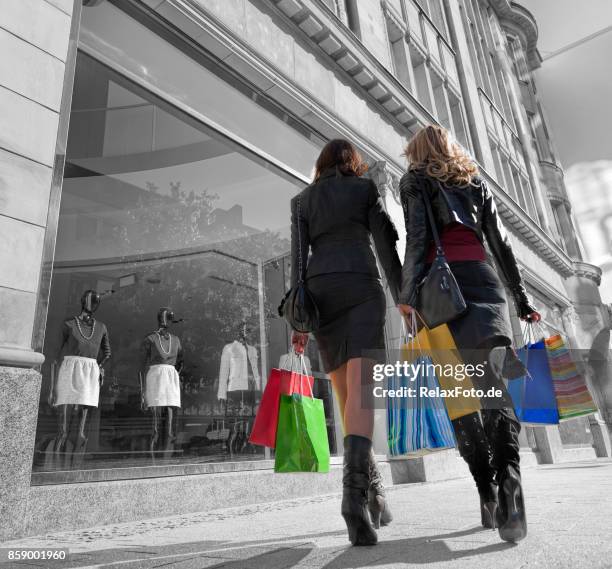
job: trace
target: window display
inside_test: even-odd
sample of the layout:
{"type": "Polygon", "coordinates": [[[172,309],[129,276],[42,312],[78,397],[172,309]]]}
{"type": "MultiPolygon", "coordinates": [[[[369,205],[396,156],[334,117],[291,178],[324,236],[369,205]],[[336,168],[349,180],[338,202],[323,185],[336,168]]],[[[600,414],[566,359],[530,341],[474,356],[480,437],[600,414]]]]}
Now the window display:
{"type": "MultiPolygon", "coordinates": [[[[264,458],[264,449],[247,442],[268,373],[291,348],[289,329],[275,310],[289,282],[289,201],[304,184],[160,99],[82,51],[78,56],[44,346],[43,384],[34,461],[34,471],[59,471],[264,458]]],[[[329,399],[329,378],[317,373],[315,392],[329,399]]],[[[329,429],[333,431],[333,405],[326,403],[329,429]]],[[[315,372],[318,368],[316,348],[309,354],[315,372]]]]}

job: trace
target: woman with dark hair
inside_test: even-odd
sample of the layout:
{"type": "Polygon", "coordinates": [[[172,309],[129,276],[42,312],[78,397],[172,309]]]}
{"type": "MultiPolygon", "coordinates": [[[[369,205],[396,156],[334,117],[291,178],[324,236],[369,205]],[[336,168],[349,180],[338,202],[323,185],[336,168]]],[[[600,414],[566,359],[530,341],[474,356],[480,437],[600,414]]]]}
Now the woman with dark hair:
{"type": "Polygon", "coordinates": [[[514,367],[514,375],[523,375],[524,368],[510,347],[512,335],[504,290],[496,271],[488,261],[483,243],[486,239],[496,263],[514,299],[519,317],[524,320],[538,321],[540,316],[529,302],[509,239],[498,216],[493,196],[486,182],[479,176],[476,165],[444,128],[431,125],[420,130],[409,143],[405,151],[409,163],[408,172],[401,178],[400,191],[406,226],[406,250],[403,268],[399,309],[405,315],[410,315],[417,303],[418,285],[427,272],[436,254],[426,208],[429,201],[447,260],[469,309],[448,324],[458,348],[466,364],[484,364],[484,375],[475,374],[472,378],[476,388],[486,391],[493,386],[503,393],[500,399],[482,399],[482,420],[477,412],[453,421],[459,451],[470,468],[480,495],[482,524],[489,528],[498,526],[501,539],[515,542],[525,537],[527,530],[519,463],[519,436],[520,427],[502,377],[514,367]]]}
{"type": "Polygon", "coordinates": [[[323,149],[316,162],[314,181],[291,201],[292,261],[291,283],[294,287],[298,280],[299,255],[306,262],[310,249],[311,255],[302,276],[319,309],[319,328],[314,331],[325,370],[330,376],[339,405],[344,433],[344,461],[342,514],[347,524],[350,542],[354,545],[374,545],[378,540],[372,525],[377,528],[390,522],[391,516],[384,499],[384,490],[372,449],[373,420],[372,377],[373,356],[369,351],[384,350],[385,297],[371,242],[372,237],[394,301],[398,298],[401,267],[395,244],[399,236],[386,211],[381,197],[373,181],[362,177],[367,167],[353,145],[345,140],[332,140],[323,149]]]}

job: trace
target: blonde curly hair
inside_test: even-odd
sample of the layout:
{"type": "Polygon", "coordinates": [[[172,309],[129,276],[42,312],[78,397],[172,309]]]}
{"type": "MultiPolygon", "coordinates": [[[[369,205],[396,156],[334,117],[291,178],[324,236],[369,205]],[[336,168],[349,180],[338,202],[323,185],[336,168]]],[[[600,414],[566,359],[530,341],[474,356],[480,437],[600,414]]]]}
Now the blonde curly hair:
{"type": "Polygon", "coordinates": [[[424,169],[428,175],[448,185],[465,186],[469,185],[474,177],[479,173],[477,166],[472,159],[459,144],[454,141],[451,134],[443,127],[436,125],[429,125],[420,129],[411,139],[404,150],[404,155],[407,159],[409,164],[408,170],[424,169]]]}

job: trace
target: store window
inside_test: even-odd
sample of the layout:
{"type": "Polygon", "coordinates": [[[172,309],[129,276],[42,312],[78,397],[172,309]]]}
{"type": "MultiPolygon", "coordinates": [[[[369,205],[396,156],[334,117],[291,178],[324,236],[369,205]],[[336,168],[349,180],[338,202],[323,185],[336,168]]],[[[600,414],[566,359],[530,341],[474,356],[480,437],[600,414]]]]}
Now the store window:
{"type": "MultiPolygon", "coordinates": [[[[43,349],[45,357],[34,466],[40,472],[170,464],[264,459],[264,450],[247,442],[267,375],[289,351],[291,331],[275,310],[290,278],[289,200],[304,186],[304,181],[194,118],[81,50],[77,59],[67,153],[43,349]],[[95,291],[101,298],[93,320],[79,318],[83,308],[95,308],[97,298],[86,291],[95,291]],[[95,361],[106,357],[111,351],[102,381],[95,361]]],[[[307,364],[317,379],[314,393],[325,401],[331,449],[335,453],[335,424],[329,381],[323,373],[315,343],[310,344],[307,364]]],[[[270,114],[268,141],[272,137],[276,118],[270,114]]],[[[302,143],[314,154],[317,147],[310,139],[302,143]]]]}

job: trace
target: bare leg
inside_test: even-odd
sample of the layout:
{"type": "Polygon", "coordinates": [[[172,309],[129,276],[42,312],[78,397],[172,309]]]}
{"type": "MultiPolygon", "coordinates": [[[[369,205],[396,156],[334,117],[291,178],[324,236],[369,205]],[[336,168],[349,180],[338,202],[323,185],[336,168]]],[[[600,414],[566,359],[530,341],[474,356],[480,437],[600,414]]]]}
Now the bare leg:
{"type": "Polygon", "coordinates": [[[345,435],[358,435],[371,440],[373,434],[374,418],[372,388],[372,374],[374,361],[364,358],[353,358],[348,361],[346,377],[347,393],[344,415],[345,435]]]}
{"type": "Polygon", "coordinates": [[[150,445],[150,450],[153,456],[156,449],[157,444],[159,440],[159,415],[160,415],[158,407],[151,407],[152,413],[152,433],[150,445]]]}
{"type": "Polygon", "coordinates": [[[78,422],[74,448],[72,459],[72,468],[78,468],[81,466],[87,446],[87,438],[86,431],[89,407],[81,405],[75,405],[75,417],[78,417],[78,422]]]}
{"type": "Polygon", "coordinates": [[[75,449],[75,453],[84,452],[86,447],[87,439],[86,432],[86,428],[88,413],[88,407],[86,406],[79,405],[74,407],[78,413],[79,417],[79,421],[76,440],[75,449]]]}
{"type": "Polygon", "coordinates": [[[69,422],[71,406],[69,405],[59,405],[58,424],[58,432],[54,447],[54,452],[63,452],[67,441],[69,428],[69,422]]]}
{"type": "Polygon", "coordinates": [[[345,364],[330,373],[331,380],[334,393],[337,399],[340,411],[340,415],[341,425],[344,433],[346,436],[346,432],[344,418],[347,395],[347,385],[346,380],[347,364],[345,364]]]}
{"type": "Polygon", "coordinates": [[[172,407],[166,407],[167,413],[166,438],[166,450],[172,450],[175,437],[174,433],[173,416],[174,415],[172,407]]]}

